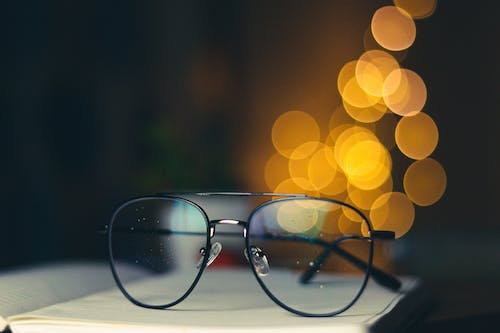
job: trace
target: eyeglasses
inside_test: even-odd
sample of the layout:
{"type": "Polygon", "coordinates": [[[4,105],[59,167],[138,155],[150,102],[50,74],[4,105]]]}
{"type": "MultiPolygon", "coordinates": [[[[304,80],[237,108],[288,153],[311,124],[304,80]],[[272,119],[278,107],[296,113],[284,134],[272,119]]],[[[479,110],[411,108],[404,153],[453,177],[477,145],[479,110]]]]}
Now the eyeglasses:
{"type": "Polygon", "coordinates": [[[333,200],[293,194],[212,192],[199,193],[162,194],[132,199],[117,208],[108,227],[109,255],[112,273],[119,288],[126,298],[136,305],[154,309],[162,309],[174,306],[182,301],[193,291],[205,269],[215,261],[222,251],[222,243],[214,239],[237,236],[243,236],[245,242],[241,262],[247,261],[257,281],[267,295],[278,305],[291,312],[302,316],[319,317],[334,316],[348,309],[358,300],[366,286],[370,276],[378,284],[396,291],[402,286],[398,279],[372,265],[375,239],[395,239],[392,231],[375,231],[363,213],[349,204],[333,200]],[[220,216],[211,220],[217,214],[233,214],[236,216],[220,216]],[[229,225],[239,229],[227,231],[229,225]],[[217,233],[216,228],[226,229],[217,233]]]}

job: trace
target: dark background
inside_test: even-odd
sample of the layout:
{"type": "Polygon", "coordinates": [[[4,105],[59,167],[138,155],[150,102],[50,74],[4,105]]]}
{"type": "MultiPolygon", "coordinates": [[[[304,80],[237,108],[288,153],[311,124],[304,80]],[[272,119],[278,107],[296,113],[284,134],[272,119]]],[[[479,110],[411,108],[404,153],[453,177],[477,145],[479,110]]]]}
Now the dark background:
{"type": "MultiPolygon", "coordinates": [[[[269,151],[270,127],[277,115],[292,108],[332,108],[340,99],[332,88],[332,96],[316,103],[314,93],[327,84],[319,79],[318,86],[304,84],[304,90],[295,92],[289,78],[311,82],[316,72],[329,70],[334,83],[340,66],[362,53],[362,36],[374,11],[388,1],[220,1],[117,2],[103,1],[14,1],[1,3],[0,124],[1,159],[0,164],[0,269],[43,261],[79,258],[104,258],[104,242],[96,231],[106,224],[115,204],[132,196],[166,190],[260,190],[251,179],[263,175],[263,165],[248,175],[256,150],[269,151]],[[331,67],[321,68],[322,53],[331,55],[331,67]],[[267,103],[272,112],[259,107],[267,103]]],[[[499,184],[498,130],[498,29],[496,9],[470,1],[440,1],[433,16],[417,21],[417,38],[402,65],[419,73],[426,82],[429,95],[425,110],[434,118],[440,130],[439,146],[432,156],[444,165],[449,180],[446,194],[435,206],[417,208],[414,228],[394,245],[397,272],[422,276],[439,301],[432,318],[436,321],[467,317],[498,321],[500,292],[500,223],[497,212],[499,184]]],[[[402,160],[396,171],[410,162],[402,160]]]]}

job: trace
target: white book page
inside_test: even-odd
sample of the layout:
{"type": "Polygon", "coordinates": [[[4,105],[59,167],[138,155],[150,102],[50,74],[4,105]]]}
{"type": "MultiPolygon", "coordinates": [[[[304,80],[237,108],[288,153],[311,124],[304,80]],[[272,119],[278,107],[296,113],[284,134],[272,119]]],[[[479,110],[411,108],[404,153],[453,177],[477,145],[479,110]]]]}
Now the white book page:
{"type": "MultiPolygon", "coordinates": [[[[368,332],[371,319],[389,309],[393,303],[397,303],[402,294],[392,292],[373,283],[369,284],[363,295],[353,307],[338,316],[326,318],[309,318],[297,316],[282,309],[271,301],[257,283],[250,270],[226,270],[219,269],[205,271],[198,285],[187,299],[172,308],[164,310],[155,310],[138,307],[129,302],[117,289],[100,293],[10,318],[12,333],[28,333],[40,331],[41,327],[51,332],[89,332],[93,330],[100,332],[226,332],[237,330],[241,332],[302,332],[306,329],[312,329],[316,332],[353,332],[368,332]]],[[[404,279],[404,288],[411,289],[416,282],[412,279],[404,279]]]]}
{"type": "Polygon", "coordinates": [[[5,329],[6,323],[5,317],[33,310],[43,307],[77,298],[109,288],[113,286],[114,282],[108,265],[103,263],[60,263],[27,268],[29,269],[20,269],[12,271],[0,272],[0,316],[3,317],[0,321],[0,330],[5,329]]]}

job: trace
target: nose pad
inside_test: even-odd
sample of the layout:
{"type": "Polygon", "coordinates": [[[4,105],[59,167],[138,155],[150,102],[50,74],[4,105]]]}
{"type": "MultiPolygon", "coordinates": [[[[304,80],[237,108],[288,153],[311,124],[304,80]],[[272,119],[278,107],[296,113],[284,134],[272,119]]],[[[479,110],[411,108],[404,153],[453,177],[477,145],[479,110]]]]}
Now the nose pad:
{"type": "MultiPolygon", "coordinates": [[[[270,269],[269,268],[269,263],[267,257],[263,251],[259,248],[255,246],[251,245],[253,246],[250,246],[250,252],[251,262],[259,276],[264,276],[268,275],[270,269]]],[[[248,262],[249,256],[245,248],[244,253],[245,256],[248,262]]]]}
{"type": "MultiPolygon", "coordinates": [[[[206,266],[207,267],[214,261],[221,252],[222,250],[222,244],[218,242],[214,242],[211,246],[208,260],[206,266]]],[[[200,253],[202,256],[195,267],[199,269],[202,265],[204,258],[206,249],[202,248],[201,250],[200,248],[200,253]]]]}

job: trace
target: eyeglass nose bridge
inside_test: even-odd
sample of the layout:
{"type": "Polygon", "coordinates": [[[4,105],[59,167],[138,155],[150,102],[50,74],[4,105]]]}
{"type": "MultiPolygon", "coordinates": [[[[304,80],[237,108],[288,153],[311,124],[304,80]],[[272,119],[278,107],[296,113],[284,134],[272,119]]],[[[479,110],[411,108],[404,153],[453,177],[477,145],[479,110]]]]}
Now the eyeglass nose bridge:
{"type": "MultiPolygon", "coordinates": [[[[246,238],[247,234],[247,221],[231,219],[216,219],[218,220],[213,220],[209,221],[209,230],[210,238],[213,238],[215,234],[215,229],[216,225],[238,225],[242,227],[243,229],[243,237],[246,238]]],[[[226,233],[222,233],[223,236],[226,233]]]]}

